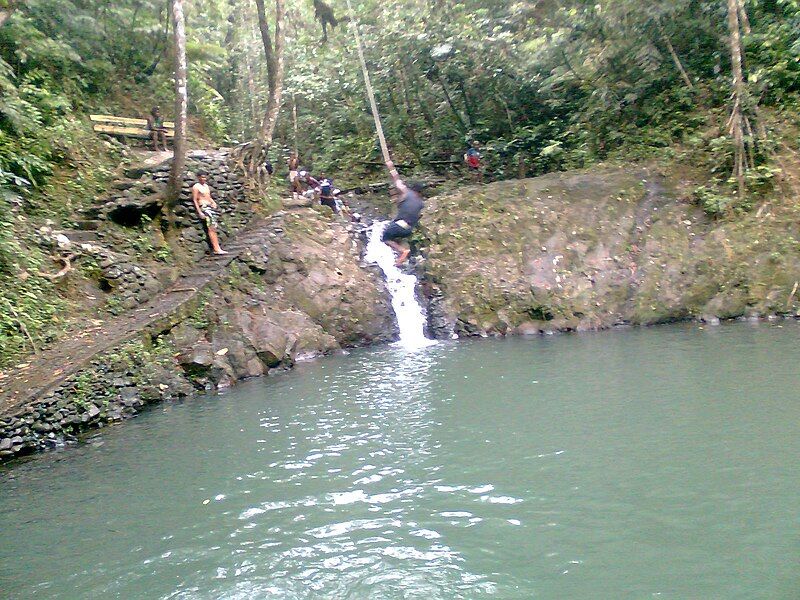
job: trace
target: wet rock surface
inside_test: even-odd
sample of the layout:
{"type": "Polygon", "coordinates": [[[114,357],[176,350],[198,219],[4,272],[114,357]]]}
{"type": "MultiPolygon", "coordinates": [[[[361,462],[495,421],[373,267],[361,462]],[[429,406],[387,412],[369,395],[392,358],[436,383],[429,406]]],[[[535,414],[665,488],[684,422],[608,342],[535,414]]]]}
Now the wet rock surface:
{"type": "MultiPolygon", "coordinates": [[[[86,431],[132,417],[152,403],[189,397],[199,391],[213,391],[230,387],[238,381],[291,367],[296,362],[348,347],[391,340],[394,335],[394,319],[380,276],[361,265],[361,246],[349,229],[349,225],[322,211],[305,207],[298,212],[278,213],[250,234],[233,261],[204,287],[194,291],[191,303],[176,305],[141,332],[141,337],[101,354],[45,392],[13,410],[0,410],[0,461],[74,442],[86,431]]],[[[120,277],[127,273],[122,265],[110,264],[103,269],[117,268],[120,277]]],[[[69,367],[52,362],[51,369],[69,367]]]]}
{"type": "Polygon", "coordinates": [[[695,204],[681,200],[674,184],[648,169],[606,169],[583,172],[559,173],[533,179],[501,182],[429,199],[415,243],[426,258],[423,278],[443,336],[451,326],[459,336],[547,333],[569,330],[589,330],[630,324],[645,325],[694,318],[709,322],[742,316],[800,315],[800,298],[790,292],[800,278],[800,225],[785,225],[778,216],[739,215],[735,222],[709,220],[695,204]]]}

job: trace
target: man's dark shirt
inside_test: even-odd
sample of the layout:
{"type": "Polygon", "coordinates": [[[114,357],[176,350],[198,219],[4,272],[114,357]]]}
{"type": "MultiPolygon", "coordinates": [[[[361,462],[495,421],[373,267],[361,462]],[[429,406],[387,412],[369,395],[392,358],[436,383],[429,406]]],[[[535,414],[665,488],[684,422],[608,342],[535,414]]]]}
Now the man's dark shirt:
{"type": "Polygon", "coordinates": [[[333,197],[333,183],[331,179],[326,178],[319,182],[320,192],[322,197],[333,197]]]}
{"type": "Polygon", "coordinates": [[[412,190],[408,190],[399,204],[395,221],[404,220],[410,227],[414,227],[420,219],[421,213],[424,207],[424,202],[421,196],[412,190]]]}
{"type": "Polygon", "coordinates": [[[148,123],[148,127],[151,131],[164,129],[164,123],[162,115],[156,116],[151,114],[147,119],[148,123]]]}

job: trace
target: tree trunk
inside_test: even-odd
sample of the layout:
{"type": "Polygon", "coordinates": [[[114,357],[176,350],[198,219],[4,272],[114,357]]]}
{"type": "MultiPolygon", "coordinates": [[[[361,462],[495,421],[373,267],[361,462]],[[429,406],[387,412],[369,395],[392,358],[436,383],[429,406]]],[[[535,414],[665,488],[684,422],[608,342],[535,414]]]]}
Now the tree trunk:
{"type": "Polygon", "coordinates": [[[455,105],[446,83],[439,70],[437,68],[435,72],[437,79],[444,93],[446,99],[454,115],[462,133],[466,133],[468,126],[463,117],[455,105]]]}
{"type": "Polygon", "coordinates": [[[733,103],[731,115],[728,123],[729,131],[734,143],[733,176],[737,181],[740,198],[744,195],[745,189],[744,175],[748,167],[745,145],[745,123],[744,104],[746,100],[746,93],[743,76],[739,16],[739,0],[727,0],[729,37],[732,69],[732,99],[733,103]]]}
{"type": "Polygon", "coordinates": [[[406,81],[405,85],[413,90],[416,101],[419,107],[419,111],[431,132],[435,131],[436,127],[435,119],[431,113],[429,106],[429,104],[423,101],[420,89],[422,84],[419,78],[413,75],[413,81],[411,81],[405,65],[404,64],[401,72],[402,76],[406,81]]]}
{"type": "Polygon", "coordinates": [[[293,92],[292,97],[292,113],[293,135],[293,150],[296,155],[299,155],[298,128],[297,103],[296,96],[293,92]]]}
{"type": "Polygon", "coordinates": [[[260,113],[258,105],[258,97],[254,74],[254,70],[249,53],[248,53],[245,59],[247,71],[247,82],[249,98],[249,103],[250,115],[253,123],[256,123],[260,113]]]}
{"type": "Polygon", "coordinates": [[[4,24],[13,13],[16,9],[16,1],[8,1],[5,7],[0,8],[0,27],[4,24]]]}
{"type": "Polygon", "coordinates": [[[275,0],[276,15],[275,20],[275,41],[273,47],[264,5],[264,0],[256,0],[259,26],[267,64],[267,68],[269,91],[269,99],[259,134],[258,141],[262,147],[267,147],[271,144],[277,122],[281,101],[283,80],[285,35],[283,22],[285,13],[284,0],[275,0]]]}
{"type": "Polygon", "coordinates": [[[663,28],[659,28],[661,36],[679,73],[689,89],[695,89],[688,74],[685,69],[672,44],[670,39],[667,35],[663,28]]]}
{"type": "Polygon", "coordinates": [[[470,129],[476,121],[473,106],[467,93],[467,88],[466,83],[463,77],[459,77],[459,87],[464,103],[467,123],[470,129]]]}
{"type": "Polygon", "coordinates": [[[185,162],[187,123],[187,108],[188,104],[185,23],[183,9],[183,0],[172,0],[173,13],[175,69],[174,79],[175,85],[175,125],[173,145],[174,150],[172,166],[168,183],[167,207],[169,215],[172,216],[173,208],[179,199],[185,162]]]}
{"type": "Polygon", "coordinates": [[[751,35],[751,28],[748,16],[747,15],[745,7],[745,0],[737,0],[738,14],[739,20],[745,35],[751,35]]]}
{"type": "Polygon", "coordinates": [[[421,149],[418,139],[414,116],[414,111],[412,106],[410,94],[407,85],[407,81],[403,73],[403,68],[396,69],[401,86],[401,96],[403,103],[409,138],[413,147],[412,150],[419,163],[422,160],[421,149]]]}

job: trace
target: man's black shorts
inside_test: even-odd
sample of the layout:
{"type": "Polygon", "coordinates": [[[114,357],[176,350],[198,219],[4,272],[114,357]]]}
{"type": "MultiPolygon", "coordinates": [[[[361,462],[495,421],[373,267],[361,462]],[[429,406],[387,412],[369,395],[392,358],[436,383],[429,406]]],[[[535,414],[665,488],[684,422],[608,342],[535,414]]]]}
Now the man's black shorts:
{"type": "Polygon", "coordinates": [[[337,210],[335,198],[331,197],[322,197],[320,200],[321,205],[327,206],[333,210],[335,213],[337,210]]]}
{"type": "Polygon", "coordinates": [[[400,239],[410,237],[412,233],[412,228],[404,228],[395,222],[391,222],[384,231],[382,235],[382,241],[386,241],[400,239]]]}

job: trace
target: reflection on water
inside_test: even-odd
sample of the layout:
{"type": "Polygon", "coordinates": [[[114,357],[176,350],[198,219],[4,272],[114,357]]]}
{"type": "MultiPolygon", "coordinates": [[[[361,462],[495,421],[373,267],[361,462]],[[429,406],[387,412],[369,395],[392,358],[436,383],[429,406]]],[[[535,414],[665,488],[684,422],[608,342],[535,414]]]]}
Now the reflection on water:
{"type": "Polygon", "coordinates": [[[724,327],[710,332],[684,327],[548,339],[447,343],[413,352],[392,348],[358,352],[299,366],[295,372],[246,385],[225,396],[166,406],[100,436],[94,445],[31,460],[5,477],[0,488],[0,579],[11,598],[484,598],[790,598],[797,588],[792,567],[800,553],[796,513],[800,466],[788,459],[798,453],[798,325],[782,327],[724,327]]]}
{"type": "MultiPolygon", "coordinates": [[[[309,590],[341,597],[387,594],[399,584],[410,593],[429,592],[438,588],[451,591],[493,589],[486,578],[459,567],[464,561],[460,554],[443,541],[444,536],[433,528],[420,526],[415,517],[419,498],[431,495],[430,484],[440,469],[435,453],[441,446],[430,438],[436,426],[428,390],[437,356],[423,352],[383,351],[356,370],[323,376],[324,387],[317,389],[333,401],[288,418],[265,409],[259,424],[272,434],[267,468],[245,473],[240,479],[263,479],[279,485],[280,498],[267,498],[246,508],[237,516],[241,523],[230,535],[242,544],[269,550],[266,571],[272,573],[268,590],[285,596],[307,597],[309,590]],[[275,436],[287,439],[287,446],[274,446],[275,436]],[[316,513],[325,514],[324,524],[316,526],[316,513]],[[276,514],[288,527],[273,525],[276,514]],[[322,483],[319,494],[304,493],[322,483]]],[[[251,584],[246,593],[260,591],[251,584]]],[[[473,517],[464,526],[480,521],[473,517]]]]}

